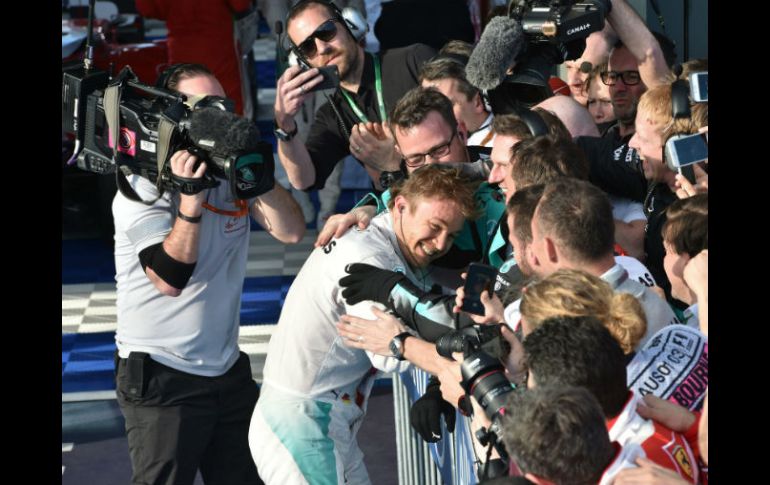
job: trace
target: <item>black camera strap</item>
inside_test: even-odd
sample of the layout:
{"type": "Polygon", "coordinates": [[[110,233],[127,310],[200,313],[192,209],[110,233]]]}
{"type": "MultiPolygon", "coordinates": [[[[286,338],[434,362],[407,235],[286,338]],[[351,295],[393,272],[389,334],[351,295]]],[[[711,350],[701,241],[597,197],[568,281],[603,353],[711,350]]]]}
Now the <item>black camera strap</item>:
{"type": "MultiPolygon", "coordinates": [[[[159,149],[159,163],[156,185],[159,193],[157,197],[149,201],[143,200],[125,178],[132,173],[128,167],[121,162],[121,158],[117,148],[120,134],[120,103],[124,83],[127,77],[134,74],[126,67],[117,77],[115,81],[105,88],[103,104],[107,124],[112,143],[113,161],[118,168],[115,172],[116,176],[116,185],[123,195],[129,199],[148,205],[154,204],[162,195],[164,191],[161,184],[161,175],[162,161],[166,158],[161,158],[159,149]]],[[[168,152],[168,139],[166,143],[164,152],[168,152]]],[[[159,128],[159,148],[161,137],[159,128]]]]}

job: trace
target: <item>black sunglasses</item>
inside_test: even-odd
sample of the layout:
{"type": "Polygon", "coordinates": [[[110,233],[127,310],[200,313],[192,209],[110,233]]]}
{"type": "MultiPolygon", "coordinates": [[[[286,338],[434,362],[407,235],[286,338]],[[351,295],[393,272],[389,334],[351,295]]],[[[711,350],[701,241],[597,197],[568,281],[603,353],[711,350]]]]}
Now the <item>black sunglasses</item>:
{"type": "Polygon", "coordinates": [[[338,29],[334,18],[330,18],[319,26],[313,33],[297,46],[297,49],[302,56],[308,59],[313,58],[317,53],[316,38],[324,42],[330,42],[337,34],[338,29]]]}
{"type": "Polygon", "coordinates": [[[639,83],[641,79],[638,71],[633,70],[619,72],[615,71],[606,71],[600,73],[600,78],[605,85],[612,86],[616,84],[618,78],[621,78],[625,85],[635,85],[639,83]]]}

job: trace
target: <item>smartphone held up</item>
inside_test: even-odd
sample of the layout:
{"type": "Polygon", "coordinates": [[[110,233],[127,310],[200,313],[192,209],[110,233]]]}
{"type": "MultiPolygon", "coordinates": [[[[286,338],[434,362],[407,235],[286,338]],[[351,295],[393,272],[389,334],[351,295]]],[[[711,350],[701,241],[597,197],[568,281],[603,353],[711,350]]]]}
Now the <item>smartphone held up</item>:
{"type": "Polygon", "coordinates": [[[688,135],[674,135],[667,140],[665,146],[665,153],[667,165],[671,170],[676,171],[685,176],[691,183],[695,183],[693,165],[708,159],[708,145],[707,136],[704,132],[688,135]]]}
{"type": "Polygon", "coordinates": [[[495,279],[498,271],[494,267],[478,263],[471,263],[469,267],[464,287],[464,294],[462,310],[469,313],[484,316],[485,312],[484,306],[481,301],[481,293],[486,290],[491,297],[494,286],[495,279]]]}
{"type": "MultiPolygon", "coordinates": [[[[321,90],[336,88],[339,86],[340,81],[338,67],[335,65],[331,65],[318,68],[319,72],[323,78],[321,82],[307,89],[306,92],[311,92],[321,90]]],[[[300,64],[303,71],[309,70],[310,68],[303,64],[300,64]]]]}

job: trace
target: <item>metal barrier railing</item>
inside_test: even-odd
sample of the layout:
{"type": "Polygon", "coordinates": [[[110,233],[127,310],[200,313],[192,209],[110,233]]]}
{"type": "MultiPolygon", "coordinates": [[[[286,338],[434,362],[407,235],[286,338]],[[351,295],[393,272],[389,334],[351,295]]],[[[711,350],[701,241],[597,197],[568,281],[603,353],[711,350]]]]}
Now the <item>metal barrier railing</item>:
{"type": "Polygon", "coordinates": [[[430,375],[415,367],[401,374],[393,373],[394,411],[395,415],[399,485],[472,485],[478,482],[475,470],[475,460],[468,419],[456,412],[456,424],[454,433],[448,433],[442,421],[442,439],[437,443],[427,443],[412,429],[409,420],[409,411],[412,403],[424,393],[430,375]]]}

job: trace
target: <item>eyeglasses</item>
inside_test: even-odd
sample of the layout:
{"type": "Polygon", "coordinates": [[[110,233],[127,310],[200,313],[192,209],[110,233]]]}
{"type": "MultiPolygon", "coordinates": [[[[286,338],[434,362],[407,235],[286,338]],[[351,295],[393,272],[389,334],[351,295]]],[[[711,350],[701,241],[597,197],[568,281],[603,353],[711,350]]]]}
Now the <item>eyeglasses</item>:
{"type": "Polygon", "coordinates": [[[638,71],[634,70],[620,72],[614,71],[607,71],[600,73],[600,78],[605,85],[612,86],[616,84],[618,78],[621,78],[625,85],[635,85],[639,83],[641,79],[638,71]]]}
{"type": "Polygon", "coordinates": [[[409,157],[405,157],[405,162],[407,166],[414,168],[423,165],[426,157],[430,157],[436,159],[446,156],[450,151],[450,146],[457,132],[453,131],[449,141],[432,149],[428,153],[411,155],[409,157]]]}
{"type": "Polygon", "coordinates": [[[324,42],[329,42],[336,37],[338,30],[334,19],[332,18],[323,23],[309,36],[297,46],[299,53],[306,58],[313,58],[317,53],[317,46],[315,40],[316,38],[324,42]]]}

